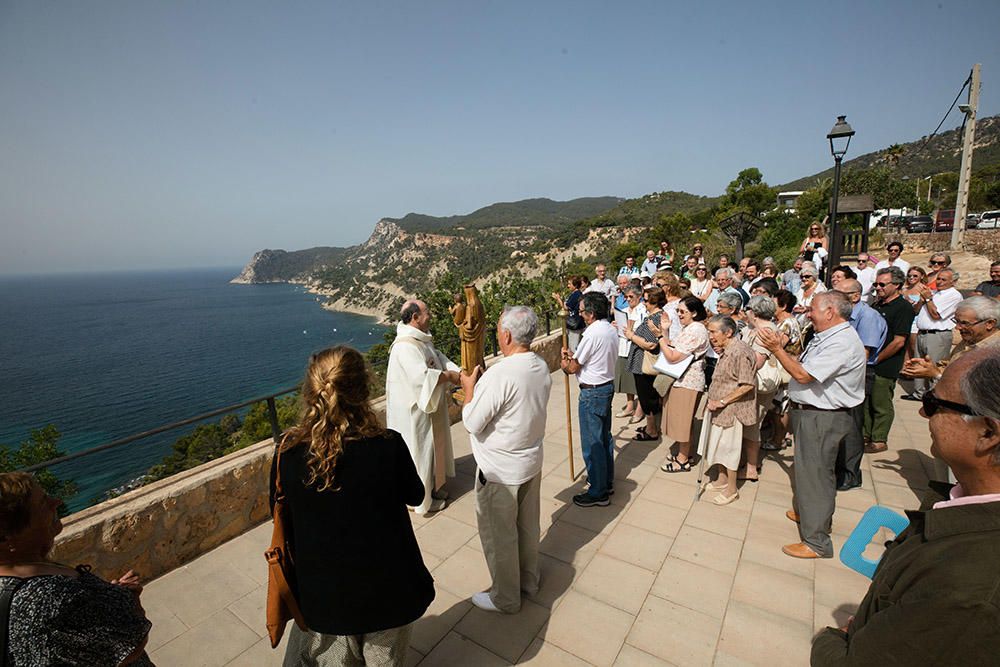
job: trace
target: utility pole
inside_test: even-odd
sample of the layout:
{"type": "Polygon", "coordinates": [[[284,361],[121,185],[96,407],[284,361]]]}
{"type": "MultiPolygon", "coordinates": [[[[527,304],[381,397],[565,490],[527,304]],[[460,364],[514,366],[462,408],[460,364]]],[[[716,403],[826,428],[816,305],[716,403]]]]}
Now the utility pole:
{"type": "Polygon", "coordinates": [[[973,67],[967,105],[960,105],[960,110],[964,111],[966,117],[964,137],[955,214],[954,226],[952,231],[951,250],[963,250],[965,223],[968,211],[968,201],[976,118],[980,88],[980,76],[981,64],[976,63],[973,67]]]}

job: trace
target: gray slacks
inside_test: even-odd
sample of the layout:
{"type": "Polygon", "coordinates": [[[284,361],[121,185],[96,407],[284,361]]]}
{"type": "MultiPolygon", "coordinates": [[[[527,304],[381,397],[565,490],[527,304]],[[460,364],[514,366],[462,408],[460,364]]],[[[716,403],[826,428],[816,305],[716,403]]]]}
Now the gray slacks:
{"type": "Polygon", "coordinates": [[[290,626],[287,649],[283,661],[283,667],[376,667],[400,667],[404,664],[414,624],[360,635],[329,635],[311,631],[301,631],[293,621],[290,626]]]}
{"type": "Polygon", "coordinates": [[[508,485],[492,482],[483,483],[478,471],[475,487],[476,497],[476,512],[480,538],[492,581],[489,596],[496,607],[507,614],[520,611],[522,590],[531,596],[539,590],[540,492],[541,473],[522,485],[508,485]]]}
{"type": "Polygon", "coordinates": [[[791,423],[795,439],[794,472],[795,487],[794,504],[800,519],[799,530],[802,541],[822,557],[833,557],[834,551],[830,535],[837,491],[837,484],[835,471],[838,451],[843,441],[849,437],[855,428],[855,422],[850,411],[824,411],[793,408],[791,412],[791,423]]]}
{"type": "MultiPolygon", "coordinates": [[[[937,332],[919,333],[916,340],[916,352],[919,357],[929,357],[932,362],[936,363],[949,357],[952,347],[953,334],[951,330],[937,332]]],[[[914,383],[913,396],[920,398],[933,387],[934,380],[922,378],[915,378],[914,383]]]]}

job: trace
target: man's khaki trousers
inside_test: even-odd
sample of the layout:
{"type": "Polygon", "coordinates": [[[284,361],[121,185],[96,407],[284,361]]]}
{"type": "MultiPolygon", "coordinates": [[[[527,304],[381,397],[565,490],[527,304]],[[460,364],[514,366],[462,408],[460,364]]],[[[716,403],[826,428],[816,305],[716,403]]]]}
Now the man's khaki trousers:
{"type": "Polygon", "coordinates": [[[508,485],[492,482],[484,483],[477,470],[475,490],[477,520],[481,542],[492,580],[490,595],[493,604],[504,613],[515,613],[520,610],[522,591],[529,595],[537,593],[539,585],[538,554],[540,535],[540,474],[522,485],[508,485]]]}

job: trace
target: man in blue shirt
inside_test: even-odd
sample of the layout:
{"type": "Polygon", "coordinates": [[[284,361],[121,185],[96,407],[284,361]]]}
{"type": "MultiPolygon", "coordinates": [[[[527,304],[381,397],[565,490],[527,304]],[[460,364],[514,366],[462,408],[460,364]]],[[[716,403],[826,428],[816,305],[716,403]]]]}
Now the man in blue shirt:
{"type": "MultiPolygon", "coordinates": [[[[852,305],[852,313],[849,322],[858,334],[864,347],[867,360],[866,369],[865,392],[867,397],[872,390],[875,378],[874,367],[878,360],[878,354],[885,344],[888,333],[888,326],[884,317],[862,300],[863,285],[856,279],[845,279],[840,281],[834,289],[844,294],[852,305]]],[[[857,428],[841,444],[837,457],[836,474],[839,492],[861,487],[862,482],[860,467],[864,452],[863,430],[864,422],[863,404],[852,409],[851,413],[857,428]]]]}

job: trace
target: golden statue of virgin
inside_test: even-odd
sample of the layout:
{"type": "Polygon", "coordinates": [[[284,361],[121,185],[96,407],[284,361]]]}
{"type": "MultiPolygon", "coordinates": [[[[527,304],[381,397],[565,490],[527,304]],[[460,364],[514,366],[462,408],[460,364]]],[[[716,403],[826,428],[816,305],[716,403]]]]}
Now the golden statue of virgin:
{"type": "Polygon", "coordinates": [[[464,372],[471,374],[477,366],[481,366],[485,369],[484,353],[485,347],[485,335],[486,323],[485,310],[479,298],[478,291],[474,284],[464,286],[464,304],[461,295],[455,295],[455,303],[450,309],[454,324],[458,329],[461,342],[461,365],[464,372]]]}

